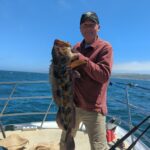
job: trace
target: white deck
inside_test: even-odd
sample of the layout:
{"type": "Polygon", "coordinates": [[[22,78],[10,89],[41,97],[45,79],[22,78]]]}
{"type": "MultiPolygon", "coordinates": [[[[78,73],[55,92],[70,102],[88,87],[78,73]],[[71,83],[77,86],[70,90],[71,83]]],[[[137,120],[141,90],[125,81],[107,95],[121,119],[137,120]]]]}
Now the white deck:
{"type": "MultiPolygon", "coordinates": [[[[37,130],[29,131],[20,131],[22,130],[16,131],[6,131],[6,137],[10,135],[11,134],[17,134],[23,138],[25,138],[29,140],[29,142],[30,143],[26,144],[25,150],[33,150],[33,146],[34,148],[36,145],[41,143],[50,144],[52,150],[59,150],[59,142],[61,134],[61,130],[59,129],[35,129],[37,130]]],[[[87,134],[84,133],[80,131],[79,130],[75,139],[76,150],[90,150],[89,141],[88,143],[88,138],[87,134]]],[[[2,135],[0,135],[1,140],[2,139],[2,135]]]]}
{"type": "MultiPolygon", "coordinates": [[[[24,124],[17,126],[19,127],[17,128],[22,130],[9,131],[5,131],[6,137],[7,137],[10,135],[16,134],[23,138],[27,139],[29,141],[28,144],[25,145],[25,149],[23,150],[36,150],[33,148],[40,144],[45,144],[52,148],[49,150],[59,150],[59,143],[61,135],[61,131],[58,127],[56,122],[55,121],[51,121],[49,122],[44,122],[43,127],[42,129],[37,129],[39,128],[41,124],[40,122],[36,123],[35,122],[28,124],[24,124]],[[35,127],[37,128],[34,128],[35,127]]],[[[90,150],[90,146],[88,136],[84,131],[85,131],[85,127],[80,125],[80,130],[82,130],[83,131],[78,131],[76,136],[75,139],[75,150],[90,150]]],[[[126,134],[126,131],[121,128],[118,125],[116,132],[117,137],[115,138],[120,138],[126,134]]],[[[136,150],[148,150],[149,148],[142,144],[143,143],[138,142],[135,147],[136,150]]],[[[127,149],[128,145],[127,143],[131,143],[131,139],[129,138],[128,138],[126,143],[125,141],[125,146],[127,149]]],[[[0,134],[0,139],[3,139],[1,132],[0,134]]],[[[115,143],[110,143],[110,145],[114,144],[115,143]]],[[[0,140],[0,144],[1,146],[1,142],[0,140]]],[[[118,149],[120,148],[116,148],[116,150],[118,149]]]]}

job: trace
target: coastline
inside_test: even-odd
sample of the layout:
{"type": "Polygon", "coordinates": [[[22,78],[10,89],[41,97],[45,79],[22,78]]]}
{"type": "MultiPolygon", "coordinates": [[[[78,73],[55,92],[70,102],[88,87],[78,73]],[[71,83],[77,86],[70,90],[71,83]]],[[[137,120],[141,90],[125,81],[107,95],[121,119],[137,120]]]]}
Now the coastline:
{"type": "Polygon", "coordinates": [[[142,74],[128,73],[113,73],[111,76],[111,78],[123,79],[127,79],[140,80],[145,80],[150,81],[150,74],[142,74]]]}

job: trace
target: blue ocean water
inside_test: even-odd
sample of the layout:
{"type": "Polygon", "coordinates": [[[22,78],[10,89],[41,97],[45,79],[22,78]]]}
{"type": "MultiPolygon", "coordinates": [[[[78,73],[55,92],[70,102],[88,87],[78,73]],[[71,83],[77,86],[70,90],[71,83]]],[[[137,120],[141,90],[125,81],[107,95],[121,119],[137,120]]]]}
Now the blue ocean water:
{"type": "MultiPolygon", "coordinates": [[[[112,83],[108,89],[108,98],[107,102],[108,106],[108,115],[119,118],[125,123],[129,120],[127,115],[128,113],[126,102],[127,98],[126,91],[127,86],[128,88],[129,103],[137,106],[133,109],[131,109],[132,119],[133,125],[136,125],[141,121],[147,116],[150,115],[150,91],[139,87],[144,87],[150,90],[150,81],[144,80],[137,80],[125,79],[111,78],[110,82],[112,83]],[[137,86],[136,87],[128,86],[131,83],[137,86]]],[[[16,99],[10,100],[7,107],[3,113],[5,114],[26,112],[42,112],[46,111],[51,101],[49,98],[45,99],[38,98],[34,99],[29,99],[27,98],[19,100],[16,99]]],[[[17,85],[16,89],[12,97],[17,97],[24,96],[22,97],[39,96],[51,96],[51,85],[48,83],[44,84],[23,84],[17,85]]],[[[0,82],[26,81],[38,81],[36,80],[45,81],[49,80],[48,74],[40,73],[19,72],[9,71],[0,71],[0,82]]],[[[2,124],[8,124],[32,122],[41,121],[45,115],[36,115],[30,116],[19,116],[15,117],[11,116],[7,117],[1,117],[2,124]]],[[[10,96],[11,92],[15,85],[0,85],[0,98],[3,100],[0,100],[0,110],[2,114],[4,106],[7,101],[4,99],[10,96]]],[[[46,120],[55,120],[56,114],[47,116],[46,120]]],[[[53,102],[50,112],[57,111],[57,106],[53,102]]],[[[140,129],[142,132],[146,126],[147,127],[150,123],[150,121],[143,125],[140,129]]],[[[150,130],[145,135],[150,138],[150,130]]],[[[122,125],[127,129],[126,123],[122,125]]],[[[150,146],[150,142],[145,143],[150,146]]]]}

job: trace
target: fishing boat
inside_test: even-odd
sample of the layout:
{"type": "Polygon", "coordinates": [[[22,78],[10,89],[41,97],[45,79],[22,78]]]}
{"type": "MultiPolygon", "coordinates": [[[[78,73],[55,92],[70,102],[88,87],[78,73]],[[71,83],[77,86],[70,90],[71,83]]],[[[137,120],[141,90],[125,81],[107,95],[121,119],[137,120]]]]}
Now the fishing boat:
{"type": "MultiPolygon", "coordinates": [[[[13,150],[17,149],[38,150],[48,149],[57,150],[59,149],[59,142],[61,134],[61,131],[57,125],[55,118],[57,111],[57,107],[52,99],[51,95],[46,95],[42,90],[37,97],[32,90],[28,90],[25,95],[16,94],[20,90],[24,91],[24,90],[32,85],[40,87],[42,89],[45,85],[50,91],[49,82],[47,81],[17,81],[15,82],[0,82],[0,99],[1,103],[0,124],[0,149],[4,149],[13,150]],[[44,101],[47,100],[44,107],[46,109],[39,111],[40,107],[38,103],[40,101],[44,101]],[[36,104],[37,111],[32,111],[32,103],[34,101],[34,105],[36,104]],[[22,111],[24,107],[30,108],[30,112],[22,111]],[[7,93],[8,97],[3,97],[2,91],[7,93]],[[20,109],[18,107],[20,102],[22,104],[20,109]],[[11,106],[14,106],[12,111],[11,106]],[[10,90],[8,93],[8,86],[10,90]],[[40,117],[37,120],[36,117],[40,117]],[[23,87],[26,86],[26,88],[23,87]]],[[[107,139],[110,150],[131,150],[129,149],[138,150],[150,150],[150,140],[146,133],[148,133],[148,129],[150,128],[150,122],[149,120],[150,116],[150,112],[144,110],[144,109],[130,103],[130,97],[129,92],[130,88],[140,88],[146,92],[150,91],[148,88],[143,87],[136,84],[128,83],[124,83],[111,81],[109,88],[113,90],[117,95],[117,88],[124,91],[124,96],[125,100],[123,102],[120,98],[118,99],[113,95],[108,97],[109,101],[113,101],[113,103],[119,103],[124,106],[122,110],[128,120],[128,122],[120,118],[119,116],[123,112],[114,113],[116,108],[112,108],[115,110],[109,112],[107,118],[107,139]],[[133,124],[132,112],[141,114],[143,116],[141,120],[137,122],[133,124]],[[111,88],[114,86],[116,88],[111,88]]],[[[88,140],[86,129],[83,123],[81,122],[79,130],[75,139],[75,144],[76,150],[84,150],[82,149],[90,150],[90,146],[88,140]]],[[[108,104],[108,110],[115,106],[108,104]]]]}

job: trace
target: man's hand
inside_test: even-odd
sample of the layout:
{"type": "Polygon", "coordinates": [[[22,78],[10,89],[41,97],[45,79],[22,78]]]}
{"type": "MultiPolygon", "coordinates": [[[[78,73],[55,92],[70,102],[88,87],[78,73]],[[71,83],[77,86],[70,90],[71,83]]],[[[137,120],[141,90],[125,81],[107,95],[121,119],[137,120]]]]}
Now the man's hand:
{"type": "Polygon", "coordinates": [[[79,53],[73,53],[71,60],[71,62],[72,62],[79,59],[79,53]]]}

